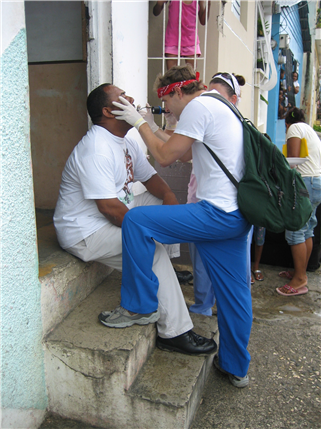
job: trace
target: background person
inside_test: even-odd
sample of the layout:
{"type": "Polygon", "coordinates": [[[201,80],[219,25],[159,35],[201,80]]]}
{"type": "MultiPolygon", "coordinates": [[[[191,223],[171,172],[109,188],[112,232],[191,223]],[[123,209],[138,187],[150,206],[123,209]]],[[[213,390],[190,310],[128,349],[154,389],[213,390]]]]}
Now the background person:
{"type": "MultiPolygon", "coordinates": [[[[159,76],[155,83],[159,98],[165,102],[165,109],[174,114],[179,121],[174,134],[165,142],[159,139],[131,104],[123,98],[113,104],[123,111],[112,111],[118,118],[136,126],[154,158],[163,166],[170,165],[178,159],[188,161],[192,158],[198,185],[197,194],[200,203],[183,205],[136,208],[127,213],[122,226],[123,232],[123,275],[121,292],[122,296],[121,306],[132,311],[137,311],[142,308],[149,312],[157,308],[157,296],[158,281],[152,270],[152,254],[155,248],[154,239],[170,244],[174,242],[195,242],[212,283],[217,301],[218,322],[220,334],[219,356],[214,358],[215,366],[229,376],[231,383],[237,387],[246,387],[249,381],[247,375],[250,359],[247,349],[252,323],[251,293],[247,283],[247,238],[251,227],[238,209],[236,188],[209,155],[203,141],[215,151],[237,180],[241,179],[244,169],[243,140],[243,130],[241,122],[231,110],[220,101],[210,97],[203,97],[204,86],[197,78],[192,68],[187,65],[173,67],[163,76],[159,76]]],[[[171,350],[171,342],[158,336],[156,341],[157,347],[171,350]]]]}
{"type": "Polygon", "coordinates": [[[287,111],[287,107],[285,105],[285,98],[284,91],[281,89],[280,88],[279,95],[278,113],[278,118],[280,119],[284,119],[287,111]]]}
{"type": "MultiPolygon", "coordinates": [[[[293,72],[292,74],[293,84],[293,90],[295,95],[298,94],[300,87],[298,80],[298,74],[297,72],[293,72]]],[[[291,91],[291,86],[290,87],[289,85],[288,90],[291,91]]]]}
{"type": "Polygon", "coordinates": [[[254,278],[251,275],[251,284],[254,284],[255,280],[258,281],[263,281],[264,277],[262,272],[259,268],[260,261],[262,256],[263,248],[265,240],[265,233],[266,231],[264,227],[260,227],[254,226],[253,232],[254,246],[254,260],[252,266],[252,271],[254,278]]]}
{"type": "Polygon", "coordinates": [[[286,92],[287,88],[286,83],[285,73],[285,69],[282,69],[281,67],[280,72],[280,90],[282,90],[286,92]]]}
{"type": "MultiPolygon", "coordinates": [[[[196,19],[197,13],[197,0],[187,1],[182,1],[181,29],[179,27],[179,21],[180,1],[175,0],[169,2],[168,11],[168,19],[165,36],[165,56],[169,58],[172,57],[178,57],[179,30],[181,30],[181,48],[180,55],[182,58],[195,56],[195,51],[198,58],[201,54],[199,37],[197,33],[196,46],[195,45],[196,19]]],[[[205,25],[206,19],[206,1],[198,1],[198,14],[199,22],[203,25],[205,25]]],[[[157,17],[163,9],[165,3],[169,1],[157,1],[153,9],[153,14],[157,17]]],[[[168,69],[178,64],[178,60],[175,58],[166,60],[167,68],[168,69]]],[[[194,59],[187,59],[184,61],[194,67],[194,59]]],[[[208,15],[209,17],[210,6],[210,2],[208,2],[208,15]]]]}
{"type": "Polygon", "coordinates": [[[286,127],[287,157],[300,157],[301,138],[306,138],[309,154],[305,163],[296,166],[302,177],[308,191],[313,210],[310,218],[306,225],[299,231],[285,231],[285,238],[291,249],[294,267],[294,272],[284,271],[279,273],[280,276],[286,278],[290,281],[282,287],[275,289],[279,294],[287,296],[292,296],[304,294],[308,292],[307,286],[308,282],[306,271],[308,263],[313,247],[313,242],[312,238],[314,229],[317,224],[316,210],[321,201],[321,142],[317,134],[309,125],[305,123],[304,112],[295,107],[287,113],[285,120],[286,127]]]}

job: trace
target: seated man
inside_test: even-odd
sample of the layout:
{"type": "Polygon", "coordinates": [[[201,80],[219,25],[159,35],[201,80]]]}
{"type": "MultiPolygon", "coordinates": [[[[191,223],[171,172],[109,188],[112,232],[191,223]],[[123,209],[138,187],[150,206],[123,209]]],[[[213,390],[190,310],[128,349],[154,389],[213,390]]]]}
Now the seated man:
{"type": "MultiPolygon", "coordinates": [[[[178,204],[175,196],[166,183],[156,172],[135,140],[126,134],[133,127],[124,121],[119,121],[111,111],[115,108],[112,103],[122,96],[131,103],[135,100],[125,95],[124,91],[110,84],[103,84],[91,92],[87,100],[87,110],[94,124],[74,149],[67,162],[63,172],[59,195],[54,217],[54,222],[59,243],[67,251],[85,261],[97,261],[118,270],[122,270],[122,223],[125,215],[131,208],[144,205],[174,205],[178,204]],[[133,196],[132,187],[134,181],[141,181],[148,191],[137,196],[133,196]]],[[[153,256],[153,273],[158,277],[159,285],[157,294],[158,306],[155,311],[136,314],[121,310],[119,327],[130,326],[135,323],[143,325],[157,321],[158,335],[169,342],[169,349],[192,354],[211,353],[215,351],[216,345],[214,341],[199,336],[192,331],[193,326],[175,273],[169,258],[163,245],[156,242],[156,250],[153,256]]],[[[99,319],[104,325],[109,318],[109,312],[104,312],[99,315],[99,319]]]]}

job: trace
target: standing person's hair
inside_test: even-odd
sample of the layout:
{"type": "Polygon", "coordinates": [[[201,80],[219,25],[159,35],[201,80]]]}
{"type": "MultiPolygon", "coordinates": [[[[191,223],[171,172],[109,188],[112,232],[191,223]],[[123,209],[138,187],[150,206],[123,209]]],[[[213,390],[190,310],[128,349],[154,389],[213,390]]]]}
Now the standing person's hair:
{"type": "Polygon", "coordinates": [[[285,117],[285,123],[288,124],[294,124],[300,122],[305,122],[305,118],[303,110],[299,109],[296,106],[288,111],[285,117]]]}
{"type": "MultiPolygon", "coordinates": [[[[183,66],[174,66],[163,75],[159,74],[155,80],[154,89],[157,92],[158,89],[166,87],[174,83],[192,81],[190,83],[180,86],[182,91],[186,94],[193,94],[198,91],[206,88],[202,81],[198,79],[198,73],[195,72],[191,65],[188,64],[183,66]]],[[[172,95],[174,90],[169,94],[172,95]]]]}
{"type": "Polygon", "coordinates": [[[109,107],[109,98],[107,94],[104,90],[105,87],[110,85],[112,85],[108,83],[104,83],[99,86],[92,91],[88,96],[87,101],[87,110],[93,124],[98,124],[102,116],[102,111],[103,107],[109,107]]]}
{"type": "Polygon", "coordinates": [[[244,86],[246,82],[244,77],[240,75],[236,75],[225,72],[217,72],[212,78],[210,82],[210,86],[212,84],[218,84],[222,85],[226,89],[228,97],[232,97],[234,95],[238,96],[237,97],[237,104],[238,104],[241,94],[240,86],[244,86]]]}

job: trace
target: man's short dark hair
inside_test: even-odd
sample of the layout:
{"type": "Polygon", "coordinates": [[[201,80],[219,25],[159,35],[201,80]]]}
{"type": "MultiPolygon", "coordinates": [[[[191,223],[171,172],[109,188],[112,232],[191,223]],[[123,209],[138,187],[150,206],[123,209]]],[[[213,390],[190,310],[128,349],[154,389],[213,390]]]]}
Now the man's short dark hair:
{"type": "Polygon", "coordinates": [[[88,95],[87,100],[87,107],[88,113],[91,119],[93,124],[99,123],[102,116],[102,111],[103,107],[108,107],[109,103],[109,98],[107,94],[104,90],[105,87],[111,85],[110,83],[104,83],[96,88],[88,95]]]}

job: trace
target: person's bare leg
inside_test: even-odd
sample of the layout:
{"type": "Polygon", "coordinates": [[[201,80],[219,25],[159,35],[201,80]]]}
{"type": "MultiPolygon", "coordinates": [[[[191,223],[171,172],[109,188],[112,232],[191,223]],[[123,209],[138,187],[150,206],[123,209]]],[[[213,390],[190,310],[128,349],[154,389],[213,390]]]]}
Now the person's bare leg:
{"type": "MultiPolygon", "coordinates": [[[[313,240],[311,236],[310,238],[306,240],[304,244],[305,244],[306,248],[306,259],[305,272],[305,276],[307,280],[306,271],[308,264],[313,248],[313,240]]],[[[291,270],[290,272],[288,269],[288,274],[294,277],[294,271],[291,270]]],[[[287,278],[287,276],[285,275],[283,275],[280,277],[287,278]]],[[[291,283],[292,282],[288,283],[293,287],[291,283]]],[[[292,245],[291,247],[291,253],[292,251],[292,245]]],[[[292,255],[293,257],[293,254],[292,255]]],[[[294,261],[294,258],[293,259],[294,261]]],[[[283,292],[283,289],[282,290],[283,292]]]]}
{"type": "Polygon", "coordinates": [[[166,62],[167,70],[171,69],[172,67],[177,65],[178,60],[176,58],[174,59],[169,59],[172,57],[177,57],[177,55],[171,54],[165,54],[166,58],[167,56],[166,62]]]}
{"type": "Polygon", "coordinates": [[[188,64],[189,64],[194,68],[192,69],[196,70],[197,64],[194,64],[194,59],[185,59],[185,63],[188,64]]]}
{"type": "Polygon", "coordinates": [[[253,271],[255,276],[255,280],[263,280],[263,278],[264,278],[262,273],[255,273],[255,271],[259,270],[259,265],[261,258],[263,250],[263,245],[260,246],[255,243],[254,260],[252,267],[252,271],[253,271]]]}
{"type": "MultiPolygon", "coordinates": [[[[306,269],[308,257],[308,251],[311,256],[312,248],[308,238],[306,242],[295,245],[290,246],[294,265],[294,271],[292,280],[287,284],[297,290],[307,285],[307,280],[306,269]]],[[[279,289],[281,291],[290,295],[291,295],[291,291],[283,287],[279,289]]]]}
{"type": "Polygon", "coordinates": [[[311,255],[313,248],[313,241],[312,237],[311,237],[307,239],[305,243],[306,243],[307,253],[306,265],[306,269],[307,269],[308,263],[311,256],[311,255]]]}

